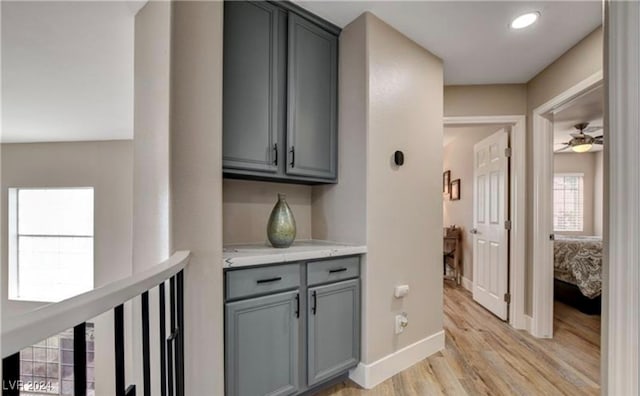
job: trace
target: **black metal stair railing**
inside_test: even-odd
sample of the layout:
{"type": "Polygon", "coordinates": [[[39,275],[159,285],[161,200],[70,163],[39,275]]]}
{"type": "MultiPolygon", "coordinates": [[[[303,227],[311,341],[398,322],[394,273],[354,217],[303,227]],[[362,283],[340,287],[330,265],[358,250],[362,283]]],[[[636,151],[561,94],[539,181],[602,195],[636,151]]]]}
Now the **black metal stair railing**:
{"type": "MultiPolygon", "coordinates": [[[[158,285],[158,307],[159,311],[158,322],[160,343],[156,346],[159,348],[160,370],[159,376],[161,396],[184,396],[184,268],[158,285]],[[166,298],[165,293],[166,281],[169,286],[170,335],[166,335],[166,298]]],[[[113,309],[114,320],[115,374],[115,396],[136,396],[136,384],[126,386],[125,379],[126,366],[125,357],[125,324],[124,305],[126,301],[123,301],[113,309]]],[[[87,360],[86,337],[86,321],[74,326],[73,352],[74,396],[87,396],[87,360]]],[[[149,289],[141,293],[142,368],[143,377],[142,382],[143,396],[151,396],[151,376],[149,302],[149,289]]],[[[19,396],[24,385],[20,378],[20,351],[3,358],[3,366],[2,396],[19,396]]],[[[186,256],[188,261],[188,251],[186,256]]]]}

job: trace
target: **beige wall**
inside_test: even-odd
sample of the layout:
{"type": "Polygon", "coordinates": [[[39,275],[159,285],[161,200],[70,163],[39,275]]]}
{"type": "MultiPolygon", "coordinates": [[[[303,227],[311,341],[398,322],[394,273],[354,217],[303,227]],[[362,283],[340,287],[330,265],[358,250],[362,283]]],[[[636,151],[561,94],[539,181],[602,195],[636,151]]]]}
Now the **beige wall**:
{"type": "MultiPolygon", "coordinates": [[[[7,203],[7,188],[14,187],[67,187],[94,186],[94,286],[99,287],[116,280],[130,276],[132,272],[133,153],[133,141],[96,141],[91,142],[11,144],[2,144],[2,202],[7,203]]],[[[113,356],[112,315],[107,314],[94,320],[96,341],[95,372],[97,394],[113,394],[113,356]]],[[[2,312],[5,317],[34,309],[44,304],[7,300],[7,294],[2,293],[2,312]]],[[[2,250],[2,291],[7,291],[7,252],[2,250]]],[[[1,240],[6,240],[7,224],[3,223],[1,240]]],[[[6,220],[7,210],[6,204],[2,206],[2,218],[6,220]]]]}
{"type": "Polygon", "coordinates": [[[594,214],[593,229],[594,235],[603,236],[604,210],[603,212],[604,200],[604,151],[595,152],[594,194],[594,214]]]}
{"type": "MultiPolygon", "coordinates": [[[[6,203],[8,187],[69,187],[90,186],[94,187],[94,285],[98,287],[115,280],[127,277],[131,274],[132,228],[132,141],[99,141],[93,142],[2,144],[2,201],[6,203]]],[[[14,315],[34,308],[43,304],[7,300],[7,250],[3,249],[2,254],[3,316],[14,315]]],[[[2,241],[6,240],[7,224],[2,223],[2,241]]],[[[2,206],[2,218],[7,219],[7,204],[2,206]]]]}
{"type": "MultiPolygon", "coordinates": [[[[170,219],[170,136],[169,122],[170,118],[171,22],[172,7],[170,2],[148,2],[135,16],[134,90],[134,166],[133,271],[139,272],[158,264],[170,256],[171,248],[170,219]]],[[[143,393],[141,333],[135,330],[140,328],[141,307],[137,304],[131,304],[126,314],[132,315],[124,337],[131,342],[127,350],[127,381],[138,383],[138,392],[143,393]]],[[[151,372],[151,394],[160,394],[160,357],[158,348],[150,348],[151,372]]],[[[158,323],[158,310],[152,308],[158,306],[158,291],[155,287],[149,293],[150,323],[158,323]]],[[[151,345],[157,345],[160,337],[158,326],[151,326],[149,335],[151,345]]],[[[111,381],[100,384],[99,394],[113,394],[111,381]]]]}
{"type": "Polygon", "coordinates": [[[596,153],[575,154],[571,153],[556,153],[554,156],[554,173],[583,173],[583,190],[584,194],[583,201],[583,232],[562,232],[562,234],[581,235],[594,235],[595,195],[595,181],[596,153]]]}
{"type": "Polygon", "coordinates": [[[367,179],[367,243],[368,249],[366,275],[365,305],[369,311],[366,320],[367,336],[365,362],[369,363],[441,331],[443,327],[441,264],[442,209],[440,192],[442,159],[443,71],[442,61],[371,14],[367,14],[368,85],[369,89],[367,179]],[[394,316],[403,311],[408,313],[410,325],[400,337],[394,334],[394,316]],[[402,300],[392,300],[394,286],[407,283],[413,291],[402,300]],[[403,167],[392,166],[392,155],[396,149],[404,150],[406,161],[403,167]]]}
{"type": "Polygon", "coordinates": [[[222,215],[222,68],[223,2],[173,2],[172,103],[171,175],[172,179],[172,226],[174,249],[191,249],[192,257],[185,274],[185,350],[186,395],[224,395],[223,336],[224,328],[223,324],[222,215]]]}
{"type": "Polygon", "coordinates": [[[442,161],[442,97],[443,75],[442,61],[419,46],[370,13],[365,13],[342,31],[340,55],[341,84],[340,88],[341,126],[340,140],[342,165],[339,184],[315,189],[313,197],[314,236],[331,239],[343,239],[367,244],[368,250],[363,267],[363,332],[362,363],[371,363],[437,333],[442,330],[441,240],[442,212],[440,188],[442,161]],[[401,336],[394,335],[394,316],[407,311],[410,325],[401,336]],[[412,290],[403,300],[393,299],[394,286],[408,283],[412,290]],[[404,150],[406,162],[401,168],[392,164],[394,150],[404,150]],[[340,218],[348,215],[348,223],[340,218]],[[351,164],[357,168],[347,169],[351,164]]]}
{"type": "Polygon", "coordinates": [[[603,29],[599,27],[566,52],[527,83],[527,106],[530,111],[543,104],[588,77],[603,69],[603,29]]]}
{"type": "Polygon", "coordinates": [[[478,116],[501,115],[525,115],[527,108],[526,104],[527,98],[526,84],[497,84],[495,85],[445,86],[444,91],[444,112],[445,116],[467,116],[471,115],[478,116]]]}
{"type": "Polygon", "coordinates": [[[149,2],[135,16],[135,46],[134,145],[134,245],[133,259],[135,272],[156,264],[169,257],[170,247],[170,194],[169,113],[171,26],[171,2],[149,2]]]}
{"type": "Polygon", "coordinates": [[[501,127],[497,126],[476,126],[474,127],[444,127],[445,136],[452,135],[453,140],[443,148],[443,171],[451,170],[451,180],[460,179],[461,185],[461,199],[453,201],[447,199],[443,200],[443,227],[454,225],[462,228],[462,241],[463,277],[473,281],[473,240],[469,231],[473,228],[474,200],[473,196],[474,174],[474,145],[478,142],[496,132],[501,127]]]}
{"type": "MultiPolygon", "coordinates": [[[[344,28],[340,37],[339,54],[339,125],[338,164],[339,184],[314,187],[312,197],[312,227],[313,237],[317,239],[338,241],[365,245],[367,237],[367,210],[367,113],[368,103],[367,78],[366,17],[360,17],[344,28]]],[[[362,313],[365,323],[368,312],[364,309],[362,313]]],[[[362,267],[366,267],[366,259],[362,267]]]]}
{"type": "Polygon", "coordinates": [[[266,231],[269,216],[276,202],[278,193],[285,193],[287,202],[292,210],[296,221],[297,231],[296,239],[311,239],[311,197],[312,191],[310,186],[279,183],[225,179],[223,183],[223,244],[252,243],[263,243],[267,242],[266,231]]]}
{"type": "MultiPolygon", "coordinates": [[[[598,72],[603,70],[603,31],[601,27],[591,33],[546,68],[527,83],[527,145],[528,149],[527,158],[527,191],[533,191],[532,162],[533,153],[532,118],[533,110],[580,82],[598,72]]],[[[533,203],[531,194],[527,194],[527,257],[532,257],[533,239],[533,203]]],[[[532,307],[533,267],[536,263],[528,262],[527,267],[526,297],[525,312],[531,315],[532,307]]]]}

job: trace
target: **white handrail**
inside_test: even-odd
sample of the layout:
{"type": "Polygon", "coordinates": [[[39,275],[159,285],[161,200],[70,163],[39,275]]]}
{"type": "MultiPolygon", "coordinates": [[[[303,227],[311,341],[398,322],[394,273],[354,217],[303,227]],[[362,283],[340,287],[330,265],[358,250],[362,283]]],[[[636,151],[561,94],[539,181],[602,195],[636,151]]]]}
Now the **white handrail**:
{"type": "Polygon", "coordinates": [[[13,355],[23,349],[102,314],[157,286],[183,270],[189,262],[190,251],[177,251],[166,261],[145,271],[74,297],[57,303],[50,304],[24,314],[13,317],[10,321],[3,323],[1,344],[3,358],[13,355]]]}

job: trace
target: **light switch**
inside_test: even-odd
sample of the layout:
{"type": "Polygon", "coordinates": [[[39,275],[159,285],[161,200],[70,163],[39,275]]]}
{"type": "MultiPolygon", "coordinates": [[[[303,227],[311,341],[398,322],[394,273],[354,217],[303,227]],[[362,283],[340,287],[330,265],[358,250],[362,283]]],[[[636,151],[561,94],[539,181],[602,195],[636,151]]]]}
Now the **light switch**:
{"type": "Polygon", "coordinates": [[[409,285],[399,285],[395,287],[395,291],[394,294],[396,298],[402,298],[406,296],[409,292],[409,285]]]}

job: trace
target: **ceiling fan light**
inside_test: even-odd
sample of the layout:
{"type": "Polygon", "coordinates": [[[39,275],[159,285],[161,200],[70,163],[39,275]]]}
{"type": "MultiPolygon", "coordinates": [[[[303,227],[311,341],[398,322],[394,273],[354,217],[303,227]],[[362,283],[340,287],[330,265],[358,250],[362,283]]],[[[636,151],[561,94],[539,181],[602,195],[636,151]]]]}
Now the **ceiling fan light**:
{"type": "Polygon", "coordinates": [[[572,151],[576,152],[577,153],[582,153],[587,152],[592,148],[593,144],[591,143],[582,143],[584,144],[575,145],[571,147],[572,151]]]}

